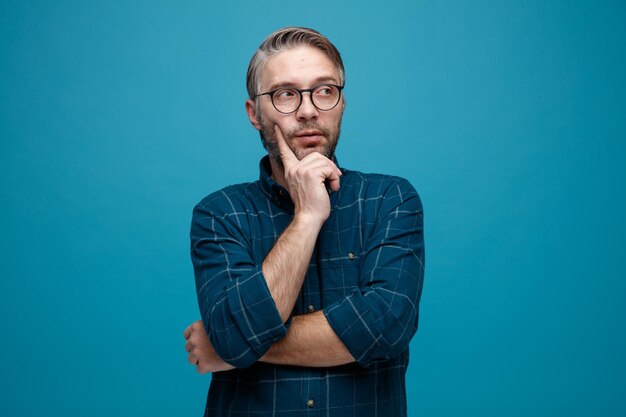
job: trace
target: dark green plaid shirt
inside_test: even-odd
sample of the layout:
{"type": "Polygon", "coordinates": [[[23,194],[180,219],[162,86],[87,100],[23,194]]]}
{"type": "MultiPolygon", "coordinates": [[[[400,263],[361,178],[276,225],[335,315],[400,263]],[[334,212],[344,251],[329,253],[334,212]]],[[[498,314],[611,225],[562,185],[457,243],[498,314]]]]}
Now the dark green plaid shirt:
{"type": "Polygon", "coordinates": [[[259,181],[227,187],[204,198],[194,209],[191,231],[191,252],[202,319],[216,353],[238,369],[213,374],[205,411],[205,416],[386,416],[406,416],[405,374],[408,365],[409,343],[417,328],[424,269],[423,213],[420,199],[414,188],[403,178],[358,172],[342,168],[341,189],[330,194],[331,213],[321,230],[303,285],[292,314],[299,315],[322,309],[330,325],[356,360],[353,364],[324,368],[273,365],[256,361],[274,344],[285,335],[290,322],[282,322],[263,275],[262,263],[277,239],[293,218],[293,205],[286,190],[272,179],[269,159],[261,159],[259,181]]]}

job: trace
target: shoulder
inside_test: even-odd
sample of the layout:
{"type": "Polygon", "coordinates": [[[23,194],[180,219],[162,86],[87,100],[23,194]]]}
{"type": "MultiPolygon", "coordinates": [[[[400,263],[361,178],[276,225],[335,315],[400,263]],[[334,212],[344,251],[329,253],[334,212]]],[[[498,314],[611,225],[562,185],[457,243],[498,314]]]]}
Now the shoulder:
{"type": "Polygon", "coordinates": [[[228,186],[213,192],[202,199],[193,208],[190,234],[193,244],[207,236],[238,236],[237,239],[241,240],[241,236],[246,236],[249,231],[248,217],[254,204],[264,198],[257,181],[228,186]]]}
{"type": "Polygon", "coordinates": [[[359,190],[359,194],[364,198],[370,198],[383,197],[387,198],[395,196],[401,199],[416,197],[419,201],[419,196],[415,188],[407,179],[397,176],[375,173],[366,173],[354,170],[342,169],[343,175],[341,179],[341,187],[350,190],[359,190]]]}
{"type": "Polygon", "coordinates": [[[249,206],[251,201],[263,198],[263,192],[261,191],[257,181],[251,182],[230,185],[211,193],[200,200],[194,208],[194,216],[199,213],[203,213],[215,216],[226,215],[239,211],[245,211],[249,206]]]}

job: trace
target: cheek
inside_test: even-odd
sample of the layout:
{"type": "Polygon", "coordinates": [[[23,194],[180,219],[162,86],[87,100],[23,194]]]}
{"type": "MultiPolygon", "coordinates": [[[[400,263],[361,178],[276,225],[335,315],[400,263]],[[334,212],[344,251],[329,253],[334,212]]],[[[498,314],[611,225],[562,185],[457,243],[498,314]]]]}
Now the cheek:
{"type": "Polygon", "coordinates": [[[274,124],[277,124],[285,136],[286,133],[287,134],[292,131],[298,127],[298,123],[286,117],[285,118],[277,117],[272,123],[271,128],[273,129],[274,124]]]}
{"type": "Polygon", "coordinates": [[[343,115],[345,104],[345,102],[337,105],[332,111],[333,118],[340,121],[343,115]]]}
{"type": "Polygon", "coordinates": [[[287,126],[286,118],[281,116],[280,114],[277,115],[275,111],[273,112],[267,111],[263,111],[259,113],[262,117],[264,124],[268,126],[273,128],[274,125],[277,124],[282,127],[283,125],[287,126]]]}
{"type": "Polygon", "coordinates": [[[265,124],[273,125],[275,122],[274,117],[275,111],[273,111],[272,105],[265,102],[261,102],[256,108],[258,118],[265,124]]]}
{"type": "Polygon", "coordinates": [[[341,111],[336,112],[338,113],[333,114],[331,119],[330,120],[332,126],[337,126],[341,123],[343,112],[341,111]]]}

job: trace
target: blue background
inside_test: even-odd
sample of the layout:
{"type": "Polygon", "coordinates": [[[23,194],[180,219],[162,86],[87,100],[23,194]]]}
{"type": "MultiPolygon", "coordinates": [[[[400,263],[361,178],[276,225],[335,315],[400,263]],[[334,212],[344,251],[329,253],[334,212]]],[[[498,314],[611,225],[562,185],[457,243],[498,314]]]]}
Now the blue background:
{"type": "Polygon", "coordinates": [[[204,195],[227,184],[255,179],[263,149],[244,112],[246,65],[255,48],[270,31],[285,25],[310,25],[328,36],[343,53],[347,74],[347,105],[338,157],[343,167],[406,176],[420,192],[426,211],[427,270],[419,330],[411,345],[412,360],[408,373],[409,412],[413,416],[557,416],[626,416],[625,236],[626,159],[626,4],[622,1],[447,1],[385,2],[384,7],[361,3],[210,2],[118,1],[3,1],[0,10],[0,286],[0,413],[5,416],[201,415],[210,377],[198,375],[186,362],[182,330],[199,316],[187,241],[192,208],[204,195]]]}

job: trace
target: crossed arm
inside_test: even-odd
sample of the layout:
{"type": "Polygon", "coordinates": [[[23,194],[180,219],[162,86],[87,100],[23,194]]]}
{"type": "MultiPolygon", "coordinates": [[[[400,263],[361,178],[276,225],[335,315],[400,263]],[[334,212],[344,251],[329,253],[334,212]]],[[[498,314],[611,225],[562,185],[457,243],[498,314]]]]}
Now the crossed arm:
{"type": "MultiPolygon", "coordinates": [[[[341,340],[332,329],[322,311],[311,314],[292,317],[291,324],[284,338],[273,344],[259,361],[276,364],[317,367],[336,366],[355,361],[341,340]]],[[[300,290],[317,236],[316,230],[305,222],[301,223],[294,221],[279,238],[263,263],[263,273],[282,320],[286,323],[300,290]]],[[[188,359],[191,364],[196,365],[199,373],[224,371],[235,368],[219,357],[211,344],[200,319],[189,326],[183,334],[187,341],[185,348],[189,352],[188,359]]]]}
{"type": "MultiPolygon", "coordinates": [[[[261,357],[259,361],[280,365],[289,365],[315,367],[331,367],[354,362],[354,359],[330,326],[323,313],[320,311],[312,314],[297,316],[292,319],[291,325],[285,337],[271,346],[265,355],[261,357]]],[[[198,373],[219,372],[235,368],[221,359],[215,351],[209,341],[201,320],[197,320],[185,330],[184,335],[187,340],[185,348],[189,352],[188,359],[191,364],[195,365],[198,373]]]]}
{"type": "MultiPolygon", "coordinates": [[[[332,329],[322,311],[310,314],[293,317],[285,337],[273,344],[259,360],[267,363],[316,367],[335,366],[355,361],[341,340],[332,329]]],[[[312,233],[311,229],[292,223],[279,238],[262,266],[271,293],[284,323],[288,318],[300,289],[312,251],[309,240],[313,239],[313,246],[318,233],[312,233]],[[281,275],[290,279],[277,279],[281,275]]],[[[235,368],[223,360],[215,351],[209,340],[202,321],[198,320],[190,325],[184,332],[184,336],[187,340],[185,348],[189,353],[188,358],[189,362],[197,367],[197,371],[201,373],[225,371],[235,368]]]]}

